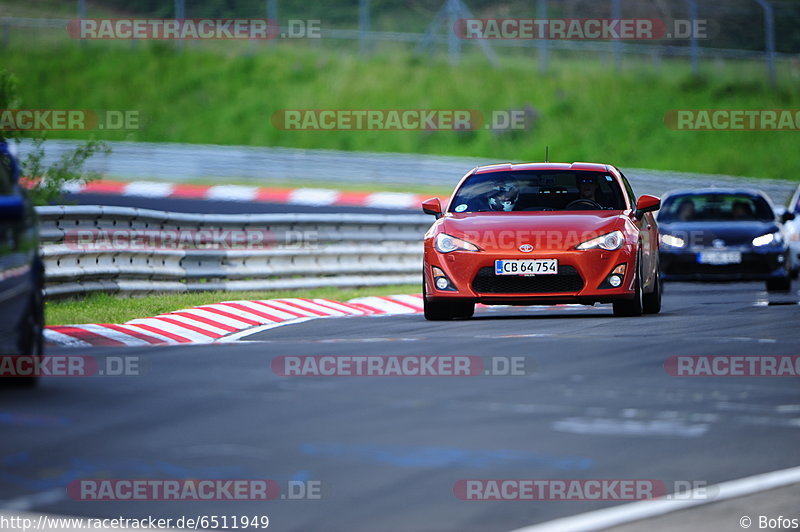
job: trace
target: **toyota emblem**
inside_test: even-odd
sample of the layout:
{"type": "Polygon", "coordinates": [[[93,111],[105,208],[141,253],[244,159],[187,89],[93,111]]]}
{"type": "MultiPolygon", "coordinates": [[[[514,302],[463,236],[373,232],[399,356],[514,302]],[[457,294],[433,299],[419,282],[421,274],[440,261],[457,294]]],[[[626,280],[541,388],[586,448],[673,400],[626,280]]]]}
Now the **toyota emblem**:
{"type": "Polygon", "coordinates": [[[533,251],[534,247],[530,244],[524,244],[520,246],[519,245],[519,250],[524,253],[528,253],[533,251]]]}

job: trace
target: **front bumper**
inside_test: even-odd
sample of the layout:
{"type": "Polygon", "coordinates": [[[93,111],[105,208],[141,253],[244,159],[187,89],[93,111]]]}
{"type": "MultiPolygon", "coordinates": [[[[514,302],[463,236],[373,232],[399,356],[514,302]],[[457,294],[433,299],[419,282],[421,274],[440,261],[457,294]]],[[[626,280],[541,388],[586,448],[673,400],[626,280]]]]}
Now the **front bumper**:
{"type": "Polygon", "coordinates": [[[662,246],[660,250],[660,260],[661,278],[666,281],[756,281],[783,278],[789,276],[789,256],[787,248],[760,250],[753,248],[731,248],[723,251],[733,251],[741,253],[741,262],[732,264],[704,264],[699,262],[699,254],[704,251],[721,251],[713,248],[676,249],[662,246]]]}
{"type": "Polygon", "coordinates": [[[538,250],[534,253],[527,253],[500,251],[496,252],[483,251],[479,252],[456,251],[445,254],[440,253],[430,246],[425,246],[424,277],[426,297],[429,301],[469,301],[478,303],[519,305],[576,303],[584,304],[605,303],[634,298],[635,247],[625,246],[615,251],[607,251],[596,249],[584,251],[554,251],[538,250]],[[494,275],[495,260],[510,259],[558,259],[559,274],[529,276],[521,275],[494,275]],[[613,288],[606,282],[610,273],[621,264],[626,264],[626,271],[620,286],[613,288]],[[435,287],[433,271],[434,266],[444,272],[454,289],[442,290],[435,287]]]}

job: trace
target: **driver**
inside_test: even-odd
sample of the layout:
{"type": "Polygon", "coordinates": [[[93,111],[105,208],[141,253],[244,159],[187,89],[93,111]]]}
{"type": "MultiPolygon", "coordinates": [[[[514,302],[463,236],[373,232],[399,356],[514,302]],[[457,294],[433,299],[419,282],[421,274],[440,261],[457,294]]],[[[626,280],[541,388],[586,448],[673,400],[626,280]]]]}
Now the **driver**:
{"type": "Polygon", "coordinates": [[[489,193],[488,200],[488,205],[491,211],[512,211],[516,205],[519,199],[519,188],[514,182],[507,182],[495,185],[489,193]]]}

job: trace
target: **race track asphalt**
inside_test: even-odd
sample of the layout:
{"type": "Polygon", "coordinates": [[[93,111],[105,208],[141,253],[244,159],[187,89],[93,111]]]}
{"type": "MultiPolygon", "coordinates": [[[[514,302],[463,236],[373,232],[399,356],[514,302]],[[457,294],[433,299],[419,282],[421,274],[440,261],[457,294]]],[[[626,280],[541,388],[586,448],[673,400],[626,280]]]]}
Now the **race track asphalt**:
{"type": "MultiPolygon", "coordinates": [[[[800,355],[798,284],[790,294],[767,294],[760,283],[735,284],[667,284],[662,315],[613,319],[610,307],[499,307],[479,311],[473,320],[428,323],[419,315],[318,319],[263,331],[237,343],[143,348],[98,348],[80,353],[97,357],[102,365],[108,357],[138,357],[141,375],[49,378],[36,390],[0,389],[0,509],[89,516],[170,517],[209,515],[269,515],[271,531],[501,531],[621,503],[617,501],[464,501],[454,497],[453,486],[460,479],[646,479],[713,483],[798,465],[800,461],[800,380],[792,377],[673,377],[663,368],[666,358],[677,355],[800,355]],[[94,478],[269,478],[285,487],[288,481],[321,483],[321,499],[304,500],[185,502],[81,501],[70,498],[64,488],[73,480],[94,478]],[[528,375],[518,376],[418,377],[293,377],[276,375],[269,364],[281,355],[371,355],[462,355],[523,357],[528,375]]],[[[54,347],[49,354],[77,353],[54,347]]]]}

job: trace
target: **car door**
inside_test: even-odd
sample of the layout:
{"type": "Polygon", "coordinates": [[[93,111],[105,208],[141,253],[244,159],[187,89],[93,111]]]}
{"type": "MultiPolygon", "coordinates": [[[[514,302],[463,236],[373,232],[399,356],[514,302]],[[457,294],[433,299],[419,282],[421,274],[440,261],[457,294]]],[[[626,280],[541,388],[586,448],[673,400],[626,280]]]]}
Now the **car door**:
{"type": "Polygon", "coordinates": [[[16,165],[4,144],[0,144],[0,317],[0,354],[17,354],[21,324],[29,310],[31,296],[35,283],[35,274],[33,266],[37,242],[32,212],[17,183],[16,165]]]}
{"type": "MultiPolygon", "coordinates": [[[[645,278],[642,286],[650,286],[657,272],[658,252],[658,233],[656,221],[653,213],[649,212],[643,215],[641,219],[633,220],[639,230],[639,236],[641,243],[643,265],[642,269],[645,278]]],[[[631,200],[631,204],[635,207],[637,198],[629,182],[622,172],[618,171],[627,193],[631,200]]]]}

